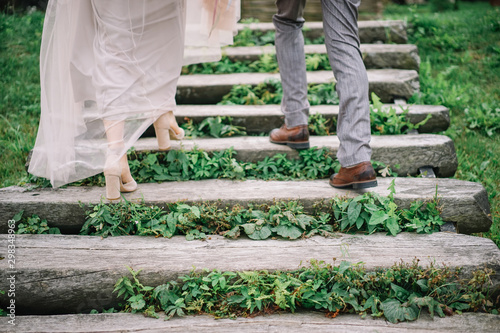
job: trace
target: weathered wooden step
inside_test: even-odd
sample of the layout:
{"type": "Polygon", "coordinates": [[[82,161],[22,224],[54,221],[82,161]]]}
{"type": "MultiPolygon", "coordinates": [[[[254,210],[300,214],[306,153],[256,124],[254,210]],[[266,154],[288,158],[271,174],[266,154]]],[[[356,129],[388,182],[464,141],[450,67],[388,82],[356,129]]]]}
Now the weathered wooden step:
{"type": "MultiPolygon", "coordinates": [[[[418,48],[414,45],[408,44],[361,44],[361,49],[365,66],[368,69],[376,69],[387,68],[419,70],[420,60],[418,52],[418,48]]],[[[265,46],[257,47],[253,47],[229,47],[224,49],[224,54],[234,61],[246,61],[244,60],[254,61],[258,60],[263,54],[275,54],[275,46],[265,46]]],[[[305,54],[326,54],[326,47],[323,43],[322,45],[305,45],[305,54]]]]}
{"type": "MultiPolygon", "coordinates": [[[[419,168],[426,166],[433,168],[439,177],[450,177],[455,174],[458,164],[453,141],[448,136],[429,134],[418,134],[416,135],[400,135],[372,136],[371,145],[373,153],[372,160],[378,161],[390,166],[400,176],[419,175],[419,168]]],[[[285,153],[290,158],[299,158],[298,151],[284,145],[272,144],[267,137],[244,136],[246,137],[208,138],[185,140],[172,142],[172,148],[190,150],[196,147],[208,151],[220,151],[233,147],[237,153],[236,159],[241,161],[250,162],[260,161],[280,153],[285,153]]],[[[339,147],[338,136],[310,136],[310,147],[328,148],[332,153],[332,158],[336,159],[336,153],[339,147]]],[[[139,140],[134,146],[137,151],[153,151],[158,149],[156,138],[145,138],[139,140]]]]}
{"type": "MultiPolygon", "coordinates": [[[[390,43],[403,44],[407,43],[407,39],[406,24],[400,20],[389,20],[385,21],[375,20],[369,21],[358,21],[358,30],[361,43],[390,43]]],[[[303,32],[305,37],[313,40],[319,37],[323,36],[323,22],[306,22],[304,25],[303,32]]],[[[251,30],[266,32],[275,30],[273,23],[250,23],[248,24],[239,24],[237,29],[241,30],[247,28],[251,30]]]]}
{"type": "MultiPolygon", "coordinates": [[[[194,123],[199,123],[208,117],[227,116],[232,117],[234,125],[245,127],[247,133],[267,133],[275,128],[279,128],[283,123],[283,114],[279,105],[178,105],[175,115],[178,122],[182,124],[186,122],[185,118],[193,119],[194,123]]],[[[418,128],[418,133],[432,133],[444,131],[449,127],[450,121],[449,109],[443,106],[433,105],[415,105],[405,104],[401,105],[385,104],[383,110],[386,111],[391,107],[395,109],[397,114],[401,114],[405,110],[409,110],[407,117],[412,124],[416,124],[422,121],[430,114],[430,119],[423,125],[418,128]]],[[[318,105],[310,107],[310,114],[321,114],[327,119],[337,118],[339,111],[339,105],[318,105]]],[[[150,135],[154,135],[154,131],[152,127],[150,135]]]]}
{"type": "MultiPolygon", "coordinates": [[[[275,79],[279,80],[279,74],[259,73],[234,73],[236,74],[198,75],[183,75],[179,78],[176,99],[179,104],[214,104],[220,102],[223,96],[230,92],[231,88],[235,85],[248,85],[255,86],[263,82],[268,79],[275,79]]],[[[385,103],[389,103],[397,99],[408,99],[415,93],[419,91],[419,78],[418,73],[414,70],[378,69],[367,70],[370,93],[373,92],[385,103]]],[[[333,72],[329,71],[315,71],[307,73],[307,79],[309,84],[325,84],[335,82],[333,72]]]]}
{"type": "MultiPolygon", "coordinates": [[[[377,187],[359,191],[335,189],[331,187],[326,179],[309,181],[273,181],[251,180],[242,181],[220,180],[210,180],[140,184],[138,190],[123,196],[129,200],[144,200],[146,204],[162,206],[167,202],[185,201],[191,203],[206,201],[220,202],[224,205],[231,206],[236,204],[245,205],[249,203],[270,203],[274,200],[299,200],[310,212],[313,204],[321,200],[337,196],[356,196],[364,192],[371,191],[387,197],[390,193],[388,189],[393,178],[379,178],[377,187]]],[[[437,192],[443,209],[441,216],[446,222],[455,222],[459,233],[470,233],[488,231],[491,225],[490,207],[487,194],[482,184],[452,179],[408,178],[395,178],[396,192],[394,196],[396,203],[402,207],[409,207],[411,202],[433,198],[437,192]]],[[[58,189],[38,189],[30,191],[20,187],[13,187],[0,189],[0,233],[7,233],[7,221],[23,209],[27,215],[36,214],[49,222],[52,226],[60,228],[62,232],[78,233],[85,221],[84,210],[79,204],[98,204],[106,193],[103,187],[70,187],[58,189]]]]}
{"type": "MultiPolygon", "coordinates": [[[[275,240],[256,241],[248,239],[229,240],[219,236],[213,236],[204,241],[188,241],[181,235],[170,239],[150,237],[126,236],[102,238],[94,236],[36,235],[16,235],[16,314],[44,314],[77,313],[116,306],[116,301],[112,292],[113,286],[121,276],[129,275],[127,265],[135,270],[143,269],[140,275],[143,285],[155,286],[177,278],[190,272],[194,268],[227,271],[270,270],[295,270],[312,259],[322,260],[330,264],[336,257],[336,265],[345,260],[352,263],[363,262],[367,269],[372,270],[378,267],[389,267],[400,261],[411,263],[416,257],[424,267],[432,263],[454,267],[462,267],[464,276],[468,276],[472,270],[488,267],[496,271],[492,278],[495,288],[500,284],[500,250],[490,239],[449,233],[436,233],[429,235],[402,233],[394,237],[378,233],[370,235],[352,235],[340,234],[336,237],[328,238],[317,236],[307,239],[291,241],[275,240]]],[[[0,290],[8,290],[9,270],[7,260],[0,260],[0,290]]],[[[1,246],[0,253],[1,257],[7,257],[7,246],[1,246]]],[[[0,243],[7,244],[7,235],[0,235],[0,243]]]]}
{"type": "MultiPolygon", "coordinates": [[[[309,332],[325,333],[336,332],[385,332],[392,333],[431,332],[472,332],[497,333],[500,325],[500,316],[491,314],[479,313],[468,313],[442,318],[436,317],[432,318],[424,312],[417,321],[393,324],[383,319],[362,318],[355,314],[342,314],[333,319],[327,318],[322,312],[298,312],[294,313],[281,313],[250,318],[224,319],[218,319],[205,315],[182,317],[175,317],[165,322],[160,314],[160,319],[148,318],[141,314],[120,313],[114,314],[92,314],[37,316],[17,316],[16,325],[20,332],[56,333],[61,332],[94,332],[98,333],[127,332],[187,332],[226,333],[309,332]]],[[[8,318],[0,317],[0,330],[7,331],[10,327],[7,323],[8,318]]]]}

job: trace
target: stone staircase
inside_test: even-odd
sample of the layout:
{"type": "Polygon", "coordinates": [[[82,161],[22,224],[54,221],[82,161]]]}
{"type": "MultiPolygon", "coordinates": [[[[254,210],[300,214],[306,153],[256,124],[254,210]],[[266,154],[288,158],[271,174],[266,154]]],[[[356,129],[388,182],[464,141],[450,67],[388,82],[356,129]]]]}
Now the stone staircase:
{"type": "MultiPolygon", "coordinates": [[[[408,207],[412,201],[432,198],[437,191],[443,206],[442,218],[448,223],[447,231],[428,235],[403,233],[393,237],[382,234],[364,235],[339,234],[336,238],[315,237],[293,241],[275,240],[255,241],[243,238],[232,240],[215,235],[204,241],[188,241],[179,235],[169,239],[136,236],[102,237],[76,235],[85,221],[83,203],[98,203],[106,191],[101,187],[75,187],[29,190],[18,187],[0,189],[0,244],[8,244],[7,221],[23,209],[28,216],[36,214],[62,230],[63,235],[16,235],[16,267],[10,268],[6,259],[0,261],[0,290],[9,290],[8,276],[16,275],[16,327],[8,324],[9,317],[0,317],[0,331],[33,332],[133,332],[142,331],[271,332],[307,330],[353,332],[391,331],[398,332],[435,331],[444,332],[467,331],[498,332],[500,316],[472,313],[444,318],[426,316],[414,322],[394,325],[383,320],[365,319],[355,315],[341,315],[334,319],[325,318],[323,314],[308,311],[233,320],[218,320],[205,316],[174,318],[169,321],[150,319],[137,314],[111,314],[85,315],[92,309],[105,309],[115,306],[118,301],[112,292],[114,283],[128,272],[126,266],[144,270],[139,274],[144,285],[157,285],[188,273],[193,267],[236,271],[249,270],[293,270],[312,258],[332,263],[333,259],[365,263],[366,268],[388,267],[401,260],[409,262],[418,257],[424,265],[431,262],[462,268],[465,276],[475,269],[489,267],[498,272],[491,278],[495,288],[500,287],[500,251],[493,242],[470,234],[488,230],[492,222],[486,190],[480,184],[445,178],[453,176],[458,164],[453,143],[447,136],[435,134],[446,129],[450,122],[448,110],[443,106],[402,105],[409,108],[409,119],[416,124],[430,114],[430,120],[413,135],[372,136],[373,159],[391,166],[397,174],[395,200],[400,207],[408,207]],[[414,178],[425,169],[440,178],[414,178]]],[[[140,184],[138,191],[124,195],[128,200],[143,199],[146,204],[162,205],[181,200],[190,203],[206,201],[219,202],[226,206],[253,203],[269,203],[276,199],[298,199],[308,211],[316,201],[337,196],[355,196],[361,193],[331,188],[325,179],[307,181],[213,180],[140,184]]],[[[398,107],[418,89],[418,53],[415,46],[406,44],[406,28],[402,21],[360,21],[359,26],[365,62],[369,72],[370,90],[376,93],[386,105],[398,107]]],[[[249,134],[266,133],[283,123],[278,105],[254,106],[223,106],[213,105],[236,84],[256,85],[271,77],[279,78],[278,74],[183,75],[179,82],[177,120],[183,123],[185,116],[197,123],[210,116],[231,116],[235,125],[244,126],[249,134]]],[[[297,158],[297,152],[284,146],[270,144],[267,137],[246,136],[220,139],[197,139],[174,142],[173,149],[192,149],[196,147],[208,151],[218,151],[233,147],[240,161],[257,161],[279,153],[297,158]]],[[[256,59],[261,54],[274,52],[272,47],[235,48],[226,49],[227,57],[238,60],[256,59]]],[[[337,136],[311,137],[311,146],[328,147],[334,155],[338,147],[337,136]]],[[[334,80],[332,72],[308,72],[309,83],[328,83],[334,80]]],[[[336,118],[339,107],[321,105],[311,107],[311,113],[320,113],[327,118],[336,118]]],[[[305,37],[313,39],[322,35],[321,23],[311,22],[304,29],[305,37]]],[[[135,146],[138,151],[156,150],[155,138],[143,137],[135,146]]],[[[379,178],[379,187],[368,190],[387,196],[392,178],[379,178]]],[[[272,24],[262,23],[244,26],[259,31],[274,30],[272,24]]],[[[311,45],[306,48],[308,53],[325,53],[323,45],[311,45]]],[[[7,245],[1,245],[0,257],[8,258],[7,245]]],[[[7,295],[0,297],[3,309],[8,304],[7,295]]]]}

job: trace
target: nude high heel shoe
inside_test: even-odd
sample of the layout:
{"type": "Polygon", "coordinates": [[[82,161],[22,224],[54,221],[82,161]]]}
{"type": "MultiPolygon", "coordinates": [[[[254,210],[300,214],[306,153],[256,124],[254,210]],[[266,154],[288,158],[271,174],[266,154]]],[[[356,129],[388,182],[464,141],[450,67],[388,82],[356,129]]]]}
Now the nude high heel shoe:
{"type": "Polygon", "coordinates": [[[158,143],[159,149],[161,151],[165,151],[171,149],[170,139],[177,140],[182,140],[185,134],[184,130],[178,126],[172,111],[169,111],[161,116],[154,122],[154,126],[158,143]]]}
{"type": "Polygon", "coordinates": [[[106,198],[109,200],[117,200],[121,198],[120,192],[121,186],[121,167],[118,161],[118,155],[109,155],[107,158],[106,163],[104,168],[104,172],[106,185],[106,198]]]}
{"type": "Polygon", "coordinates": [[[128,168],[128,163],[125,168],[122,163],[127,163],[126,156],[118,159],[118,155],[109,155],[106,161],[104,172],[106,184],[106,198],[111,201],[112,200],[118,200],[121,196],[120,192],[134,192],[137,188],[137,184],[134,179],[124,184],[122,180],[123,172],[130,172],[128,168]]]}

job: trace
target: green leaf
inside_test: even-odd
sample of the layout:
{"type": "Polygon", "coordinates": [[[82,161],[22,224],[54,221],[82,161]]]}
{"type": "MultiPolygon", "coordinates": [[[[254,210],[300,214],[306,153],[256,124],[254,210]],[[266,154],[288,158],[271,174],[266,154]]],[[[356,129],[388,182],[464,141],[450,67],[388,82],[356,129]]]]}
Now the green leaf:
{"type": "Polygon", "coordinates": [[[49,228],[48,233],[51,234],[61,234],[61,233],[60,229],[56,227],[51,227],[53,228],[49,228]]]}
{"type": "Polygon", "coordinates": [[[466,310],[470,308],[470,305],[466,303],[458,302],[454,302],[456,303],[453,303],[449,306],[452,308],[459,311],[466,310]]]}
{"type": "Polygon", "coordinates": [[[394,291],[396,298],[402,302],[408,301],[407,300],[410,294],[407,290],[393,283],[391,283],[391,289],[394,291]]]}
{"type": "Polygon", "coordinates": [[[301,214],[296,217],[298,225],[304,230],[306,230],[309,225],[310,227],[311,222],[315,221],[315,220],[312,216],[304,215],[306,214],[301,214]]]}
{"type": "Polygon", "coordinates": [[[200,218],[201,215],[200,212],[199,208],[196,206],[192,206],[191,209],[192,213],[198,218],[200,218]]]}
{"type": "Polygon", "coordinates": [[[391,217],[387,220],[386,225],[387,229],[388,228],[391,235],[395,236],[399,233],[400,229],[399,223],[395,217],[391,217]]]}
{"type": "Polygon", "coordinates": [[[155,154],[148,154],[146,160],[147,163],[151,165],[152,165],[158,162],[157,155],[155,154]]]}
{"type": "Polygon", "coordinates": [[[339,274],[345,274],[343,273],[353,265],[350,262],[346,261],[342,261],[339,266],[339,274]]]}
{"type": "Polygon", "coordinates": [[[228,298],[228,304],[239,304],[243,302],[246,298],[245,296],[241,295],[234,295],[228,298]]]}
{"type": "Polygon", "coordinates": [[[433,317],[435,312],[436,313],[441,317],[445,316],[440,306],[439,302],[434,299],[434,298],[430,296],[418,297],[414,297],[410,296],[411,303],[418,305],[419,307],[423,307],[427,306],[429,311],[430,316],[433,317]]]}
{"type": "Polygon", "coordinates": [[[348,214],[349,225],[351,226],[355,224],[360,214],[361,210],[361,204],[357,203],[359,202],[351,201],[348,207],[347,216],[348,214]]]}
{"type": "Polygon", "coordinates": [[[137,310],[141,310],[146,304],[142,294],[138,294],[129,298],[128,301],[129,302],[132,309],[137,310]]]}
{"type": "Polygon", "coordinates": [[[360,216],[356,221],[356,227],[358,230],[362,230],[360,229],[362,228],[365,221],[365,219],[364,218],[360,216]]]}
{"type": "Polygon", "coordinates": [[[377,211],[378,212],[373,213],[368,223],[370,225],[376,225],[384,223],[385,220],[389,217],[387,213],[381,210],[377,211]]]}
{"type": "Polygon", "coordinates": [[[344,216],[341,221],[340,227],[341,231],[342,231],[346,230],[349,225],[349,220],[344,216]]]}
{"type": "Polygon", "coordinates": [[[298,227],[294,226],[282,225],[276,226],[276,230],[277,234],[285,238],[294,239],[301,237],[302,233],[302,232],[298,227]]]}
{"type": "Polygon", "coordinates": [[[240,233],[240,228],[238,225],[233,228],[223,233],[223,236],[229,238],[236,239],[239,237],[240,233]]]}
{"type": "Polygon", "coordinates": [[[388,299],[381,303],[381,309],[382,309],[387,320],[394,324],[400,321],[411,320],[415,320],[418,316],[418,307],[414,306],[408,307],[404,307],[398,300],[394,299],[388,299]]]}
{"type": "Polygon", "coordinates": [[[420,287],[423,292],[427,292],[429,289],[428,284],[428,280],[426,279],[421,279],[417,281],[417,285],[420,287]]]}
{"type": "Polygon", "coordinates": [[[249,235],[253,234],[255,231],[256,225],[252,223],[246,223],[248,224],[243,224],[242,227],[243,227],[246,234],[249,235]]]}
{"type": "Polygon", "coordinates": [[[370,308],[373,316],[377,316],[381,314],[381,313],[378,309],[377,304],[381,302],[380,301],[379,298],[374,295],[372,295],[365,303],[363,310],[366,310],[370,308]]]}
{"type": "Polygon", "coordinates": [[[271,235],[271,231],[269,227],[267,226],[262,226],[261,228],[257,228],[256,224],[248,223],[242,225],[244,229],[245,232],[249,238],[256,240],[262,240],[267,238],[271,235]]]}
{"type": "Polygon", "coordinates": [[[24,211],[25,210],[21,210],[21,211],[14,215],[14,217],[12,218],[15,222],[19,222],[21,219],[23,215],[24,211]]]}

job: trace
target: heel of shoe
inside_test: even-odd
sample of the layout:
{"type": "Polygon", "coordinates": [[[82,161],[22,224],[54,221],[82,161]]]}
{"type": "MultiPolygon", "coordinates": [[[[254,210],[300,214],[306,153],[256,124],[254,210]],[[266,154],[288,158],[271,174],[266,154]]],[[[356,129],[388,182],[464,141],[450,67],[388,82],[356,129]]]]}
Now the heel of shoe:
{"type": "Polygon", "coordinates": [[[109,200],[115,200],[120,199],[121,175],[121,167],[119,161],[118,155],[108,155],[104,169],[104,173],[106,185],[106,198],[109,200]]]}
{"type": "Polygon", "coordinates": [[[121,195],[120,194],[120,177],[116,175],[105,175],[106,187],[106,198],[109,200],[116,200],[120,199],[121,195]]]}
{"type": "Polygon", "coordinates": [[[156,134],[158,144],[160,152],[161,151],[165,151],[170,149],[171,148],[170,139],[170,129],[169,127],[165,128],[160,128],[155,122],[154,126],[156,134]]]}
{"type": "Polygon", "coordinates": [[[378,185],[377,180],[373,180],[375,181],[371,181],[362,183],[354,183],[352,186],[353,189],[361,189],[375,187],[378,185]]]}
{"type": "Polygon", "coordinates": [[[307,142],[301,142],[297,143],[293,142],[288,142],[287,144],[290,148],[298,150],[308,149],[310,148],[310,144],[309,141],[305,141],[307,142]]]}

